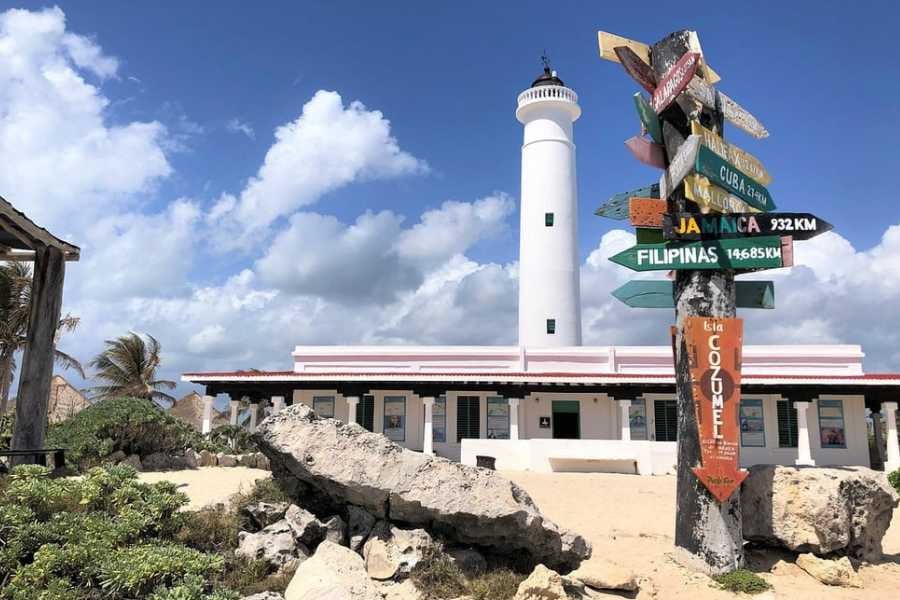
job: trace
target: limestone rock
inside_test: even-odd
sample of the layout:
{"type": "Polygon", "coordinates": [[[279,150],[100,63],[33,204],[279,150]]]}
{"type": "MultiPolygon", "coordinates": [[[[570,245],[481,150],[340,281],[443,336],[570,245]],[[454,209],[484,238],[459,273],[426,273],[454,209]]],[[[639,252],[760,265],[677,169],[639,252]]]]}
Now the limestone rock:
{"type": "Polygon", "coordinates": [[[316,518],[312,513],[296,505],[291,505],[287,510],[284,517],[286,521],[293,531],[296,539],[300,542],[307,546],[312,547],[316,546],[325,536],[327,531],[323,523],[316,518]]]}
{"type": "Polygon", "coordinates": [[[348,532],[350,544],[350,548],[355,551],[361,551],[363,545],[375,524],[376,520],[374,516],[366,510],[360,507],[353,505],[347,505],[348,521],[348,532]]]}
{"type": "Polygon", "coordinates": [[[253,560],[264,560],[277,568],[281,568],[298,560],[304,560],[310,555],[306,546],[296,541],[293,529],[286,521],[282,520],[255,533],[241,532],[238,539],[238,547],[234,554],[253,560]]]}
{"type": "Polygon", "coordinates": [[[256,468],[256,458],[255,454],[243,454],[236,457],[239,466],[250,468],[256,468]]]}
{"type": "Polygon", "coordinates": [[[284,597],[280,594],[275,592],[267,591],[243,597],[241,600],[284,600],[284,597]]]}
{"type": "Polygon", "coordinates": [[[223,467],[233,467],[237,466],[237,458],[233,455],[222,453],[221,452],[217,454],[217,462],[218,466],[223,467]]]}
{"type": "Polygon", "coordinates": [[[543,516],[525,491],[496,473],[405,449],[379,434],[370,433],[357,424],[318,418],[310,408],[297,404],[266,419],[254,435],[254,440],[270,461],[276,479],[301,481],[328,498],[336,507],[348,504],[360,506],[379,518],[386,518],[412,526],[424,526],[452,542],[484,546],[501,553],[523,553],[552,567],[570,570],[590,555],[590,546],[582,537],[561,529],[543,516]]]}
{"type": "Polygon", "coordinates": [[[453,548],[445,552],[453,563],[466,575],[477,575],[483,573],[487,570],[487,563],[483,555],[475,549],[469,548],[453,548]]]}
{"type": "Polygon", "coordinates": [[[386,583],[382,584],[380,589],[383,595],[385,600],[423,600],[425,597],[415,586],[411,580],[407,579],[400,583],[386,583]]]}
{"type": "Polygon", "coordinates": [[[583,562],[578,569],[569,573],[569,577],[580,581],[590,588],[601,590],[620,590],[632,592],[638,590],[638,582],[635,573],[628,569],[610,562],[595,559],[583,562]]]}
{"type": "Polygon", "coordinates": [[[882,539],[890,524],[893,511],[900,500],[888,483],[884,474],[861,467],[826,468],[806,467],[799,468],[770,465],[753,466],[741,489],[744,538],[751,541],[785,547],[793,551],[825,554],[840,550],[858,559],[873,561],[880,559],[882,554],[882,539]]]}
{"type": "Polygon", "coordinates": [[[124,451],[120,450],[116,450],[116,451],[109,455],[107,458],[108,461],[114,464],[117,464],[122,461],[126,459],[127,455],[124,451]]]}
{"type": "Polygon", "coordinates": [[[324,540],[319,546],[314,555],[299,566],[285,592],[285,600],[382,600],[382,596],[376,584],[367,576],[363,559],[356,553],[349,549],[324,540]]]}
{"type": "Polygon", "coordinates": [[[138,471],[142,471],[143,467],[142,462],[139,456],[135,454],[133,454],[126,457],[120,464],[126,464],[131,466],[138,471]]]}
{"type": "Polygon", "coordinates": [[[346,532],[347,528],[343,519],[339,516],[336,515],[331,517],[323,523],[326,530],[325,539],[333,543],[346,546],[346,532]]]}
{"type": "Polygon", "coordinates": [[[863,584],[861,579],[846,556],[833,560],[821,558],[809,553],[797,556],[796,564],[814,578],[827,585],[836,586],[862,588],[863,584]]]}
{"type": "Polygon", "coordinates": [[[270,470],[269,460],[262,452],[258,452],[253,455],[255,459],[255,468],[265,470],[270,470]]]}
{"type": "Polygon", "coordinates": [[[199,454],[199,466],[204,467],[217,466],[217,455],[207,450],[202,450],[199,454]]]}
{"type": "Polygon", "coordinates": [[[519,586],[516,594],[513,600],[567,600],[567,595],[563,585],[562,577],[557,573],[542,564],[538,564],[526,580],[524,580],[519,586]]]}
{"type": "Polygon", "coordinates": [[[187,468],[192,469],[196,469],[199,465],[199,454],[192,449],[187,449],[184,453],[184,464],[187,468]]]}
{"type": "Polygon", "coordinates": [[[257,502],[244,506],[240,511],[247,516],[249,520],[253,525],[253,532],[258,531],[272,524],[284,519],[286,511],[288,510],[289,504],[284,502],[273,503],[263,502],[257,502]]]}
{"type": "Polygon", "coordinates": [[[380,521],[374,527],[368,540],[363,547],[363,555],[369,577],[378,580],[385,580],[395,578],[401,578],[409,574],[413,567],[422,559],[425,552],[435,545],[431,537],[424,529],[403,529],[391,525],[384,521],[380,521]]]}

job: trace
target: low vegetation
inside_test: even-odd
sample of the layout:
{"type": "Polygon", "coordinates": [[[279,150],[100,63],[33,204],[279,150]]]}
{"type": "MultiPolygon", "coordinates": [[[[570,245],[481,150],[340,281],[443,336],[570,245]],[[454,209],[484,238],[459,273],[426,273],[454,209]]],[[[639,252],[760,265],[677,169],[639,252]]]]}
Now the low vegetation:
{"type": "Polygon", "coordinates": [[[428,553],[413,569],[410,576],[417,589],[429,600],[437,600],[462,596],[468,596],[475,600],[504,600],[513,598],[526,575],[517,572],[505,567],[494,567],[485,572],[466,576],[451,560],[446,554],[435,550],[428,553]]]}
{"type": "Polygon", "coordinates": [[[713,576],[713,580],[723,589],[734,593],[757,594],[764,592],[770,589],[771,585],[758,575],[746,569],[738,569],[721,575],[713,576]]]}
{"type": "Polygon", "coordinates": [[[900,493],[900,469],[898,469],[888,474],[888,480],[891,486],[896,490],[899,495],[900,493]]]}

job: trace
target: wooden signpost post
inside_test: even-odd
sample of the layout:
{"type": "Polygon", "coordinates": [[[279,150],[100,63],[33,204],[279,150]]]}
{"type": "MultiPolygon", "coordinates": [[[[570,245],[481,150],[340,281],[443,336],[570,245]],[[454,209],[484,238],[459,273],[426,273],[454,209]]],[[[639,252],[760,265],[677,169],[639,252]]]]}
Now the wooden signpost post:
{"type": "MultiPolygon", "coordinates": [[[[671,309],[675,307],[673,296],[674,285],[671,281],[659,280],[633,280],[614,290],[611,295],[631,307],[638,308],[648,308],[671,309]]],[[[770,281],[737,281],[736,286],[736,307],[747,309],[775,309],[774,283],[770,281]]]]}

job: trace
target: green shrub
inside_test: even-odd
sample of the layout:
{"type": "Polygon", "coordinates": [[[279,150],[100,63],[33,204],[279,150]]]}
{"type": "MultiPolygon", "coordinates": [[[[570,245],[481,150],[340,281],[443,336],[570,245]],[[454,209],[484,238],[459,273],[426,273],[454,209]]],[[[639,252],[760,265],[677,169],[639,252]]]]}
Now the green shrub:
{"type": "Polygon", "coordinates": [[[521,582],[525,580],[526,576],[508,569],[503,568],[489,571],[470,580],[467,585],[467,593],[474,600],[506,600],[514,597],[521,582]]]}
{"type": "Polygon", "coordinates": [[[900,469],[898,469],[888,474],[888,480],[891,486],[900,494],[900,469]]]}
{"type": "Polygon", "coordinates": [[[410,577],[417,589],[428,599],[436,599],[455,598],[464,594],[466,590],[465,579],[461,571],[451,560],[449,556],[437,550],[432,549],[425,552],[421,560],[415,565],[410,573],[410,577]]]}
{"type": "Polygon", "coordinates": [[[0,414],[0,450],[5,450],[9,449],[9,443],[13,434],[14,422],[14,415],[10,413],[8,414],[0,414]]]}
{"type": "Polygon", "coordinates": [[[249,505],[260,502],[274,503],[285,502],[289,503],[293,502],[290,496],[283,488],[280,483],[273,478],[265,478],[257,481],[249,491],[241,491],[231,497],[231,507],[237,516],[239,529],[250,530],[252,525],[243,509],[249,505]]]}
{"type": "Polygon", "coordinates": [[[723,589],[735,593],[757,594],[766,591],[771,588],[771,585],[759,576],[752,572],[746,569],[738,569],[721,575],[713,576],[713,580],[723,589]]]}
{"type": "Polygon", "coordinates": [[[50,427],[48,434],[48,445],[67,448],[67,458],[73,465],[82,470],[99,465],[114,452],[121,451],[127,454],[137,454],[142,458],[157,452],[174,453],[190,447],[201,447],[203,443],[201,435],[185,422],[167,413],[150,401],[136,398],[115,398],[101,401],[81,411],[71,418],[50,427]]]}
{"type": "Polygon", "coordinates": [[[1,600],[93,600],[100,597],[110,600],[122,600],[151,595],[168,600],[230,600],[227,590],[211,595],[212,581],[222,573],[225,561],[224,556],[206,553],[176,542],[176,534],[184,530],[188,517],[180,511],[188,499],[170,483],[145,484],[138,481],[134,469],[125,465],[93,468],[82,478],[52,479],[48,468],[30,465],[18,467],[0,484],[0,584],[7,583],[0,593],[1,600]]]}
{"type": "Polygon", "coordinates": [[[206,507],[199,510],[184,513],[184,524],[176,536],[177,541],[197,550],[222,553],[230,551],[237,547],[238,535],[241,530],[237,513],[233,510],[223,510],[217,507],[206,507]]]}
{"type": "Polygon", "coordinates": [[[206,449],[217,452],[226,452],[242,454],[257,452],[258,447],[252,438],[252,433],[243,427],[227,424],[215,428],[211,432],[205,444],[206,449]]]}
{"type": "Polygon", "coordinates": [[[270,591],[283,593],[292,579],[295,568],[287,567],[273,573],[271,567],[265,560],[251,560],[233,555],[226,557],[226,565],[223,577],[218,582],[223,588],[237,591],[242,596],[250,595],[266,591],[270,591]]]}

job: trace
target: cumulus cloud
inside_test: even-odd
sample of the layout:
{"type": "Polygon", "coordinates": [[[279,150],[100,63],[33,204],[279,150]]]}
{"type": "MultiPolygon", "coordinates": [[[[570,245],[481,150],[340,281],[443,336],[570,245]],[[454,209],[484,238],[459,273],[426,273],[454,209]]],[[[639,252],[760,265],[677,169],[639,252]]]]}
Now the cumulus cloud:
{"type": "Polygon", "coordinates": [[[390,124],[380,111],[367,109],[361,102],[355,101],[345,106],[340,95],[336,92],[320,90],[303,107],[301,115],[295,120],[276,129],[275,142],[269,149],[257,174],[251,177],[239,195],[224,194],[210,212],[210,223],[219,233],[215,238],[221,247],[233,249],[244,243],[251,235],[258,234],[277,219],[316,202],[323,194],[356,181],[389,178],[429,171],[427,164],[401,149],[390,131],[390,124]]]}

